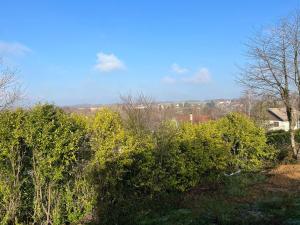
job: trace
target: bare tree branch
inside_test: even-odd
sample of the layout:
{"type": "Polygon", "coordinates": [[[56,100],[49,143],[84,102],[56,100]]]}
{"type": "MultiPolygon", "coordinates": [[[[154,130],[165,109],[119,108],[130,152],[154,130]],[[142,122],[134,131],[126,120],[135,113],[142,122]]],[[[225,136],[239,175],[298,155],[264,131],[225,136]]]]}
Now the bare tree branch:
{"type": "Polygon", "coordinates": [[[16,71],[8,67],[5,67],[1,59],[0,61],[0,111],[11,107],[15,105],[21,98],[21,89],[16,76],[16,71]]]}
{"type": "Polygon", "coordinates": [[[254,37],[250,39],[247,45],[248,50],[246,55],[248,62],[245,66],[241,68],[241,72],[237,82],[247,88],[254,90],[261,95],[270,94],[281,99],[285,105],[287,115],[289,123],[291,138],[291,143],[294,156],[297,157],[298,151],[295,146],[294,133],[294,128],[296,124],[296,117],[292,98],[292,94],[295,90],[299,90],[300,95],[300,79],[298,65],[299,37],[299,16],[297,16],[297,21],[284,19],[274,26],[254,35],[254,37]],[[297,81],[299,85],[297,89],[297,81]]]}
{"type": "Polygon", "coordinates": [[[155,130],[158,125],[162,120],[161,115],[158,111],[158,108],[152,98],[143,94],[144,93],[140,93],[134,98],[131,94],[120,96],[122,101],[121,110],[121,114],[124,118],[129,129],[137,133],[147,131],[151,131],[155,130]]]}

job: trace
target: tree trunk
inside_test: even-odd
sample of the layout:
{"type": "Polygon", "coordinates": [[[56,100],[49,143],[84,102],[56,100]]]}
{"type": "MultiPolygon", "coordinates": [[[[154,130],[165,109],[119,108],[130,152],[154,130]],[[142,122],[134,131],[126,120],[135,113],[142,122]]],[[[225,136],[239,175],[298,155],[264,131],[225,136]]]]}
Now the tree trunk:
{"type": "Polygon", "coordinates": [[[295,117],[294,113],[293,112],[292,107],[286,107],[287,115],[289,123],[289,129],[290,137],[291,147],[293,152],[293,156],[296,160],[297,159],[298,151],[296,146],[295,137],[295,129],[294,129],[296,124],[295,117]]]}
{"type": "Polygon", "coordinates": [[[295,131],[292,127],[292,129],[290,129],[290,137],[291,145],[293,152],[293,156],[296,160],[297,159],[298,153],[295,142],[295,131]]]}

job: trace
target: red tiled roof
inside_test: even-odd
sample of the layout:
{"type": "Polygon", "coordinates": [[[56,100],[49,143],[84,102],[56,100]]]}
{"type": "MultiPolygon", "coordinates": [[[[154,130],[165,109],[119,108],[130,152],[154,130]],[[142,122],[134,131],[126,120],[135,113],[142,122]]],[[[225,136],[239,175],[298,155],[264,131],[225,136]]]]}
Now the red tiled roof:
{"type": "MultiPolygon", "coordinates": [[[[193,118],[192,122],[196,123],[200,123],[209,121],[210,119],[210,117],[206,115],[194,115],[192,116],[193,118]]],[[[189,122],[190,120],[190,116],[189,114],[187,115],[179,115],[175,117],[176,120],[182,122],[189,122]]]]}

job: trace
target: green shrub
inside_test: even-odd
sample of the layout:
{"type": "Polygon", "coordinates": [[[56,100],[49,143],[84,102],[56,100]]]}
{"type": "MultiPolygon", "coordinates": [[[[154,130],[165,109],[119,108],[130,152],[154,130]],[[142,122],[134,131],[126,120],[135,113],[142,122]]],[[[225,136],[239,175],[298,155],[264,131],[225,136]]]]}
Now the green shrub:
{"type": "MultiPolygon", "coordinates": [[[[267,132],[266,137],[267,135],[267,143],[275,148],[278,152],[277,158],[280,162],[281,161],[288,157],[290,152],[291,152],[290,141],[290,136],[289,132],[283,130],[280,130],[276,131],[271,131],[267,132]]],[[[297,130],[295,136],[296,141],[299,143],[300,139],[299,130],[297,130]]]]}
{"type": "Polygon", "coordinates": [[[267,143],[271,145],[273,145],[277,148],[284,146],[290,145],[290,136],[289,132],[283,130],[280,130],[276,131],[271,131],[267,132],[267,143]]]}
{"type": "Polygon", "coordinates": [[[300,129],[297,129],[295,132],[295,141],[298,143],[300,143],[300,129]]]}
{"type": "Polygon", "coordinates": [[[84,126],[75,119],[66,114],[60,109],[51,105],[37,105],[32,109],[25,111],[21,110],[0,112],[0,222],[2,224],[34,223],[41,224],[49,223],[54,224],[62,224],[70,222],[77,222],[91,212],[93,201],[93,188],[88,184],[84,178],[84,169],[88,159],[89,145],[88,147],[87,131],[84,126]],[[72,201],[69,200],[72,195],[72,201]]]}
{"type": "Polygon", "coordinates": [[[187,162],[186,154],[181,147],[180,131],[177,127],[175,123],[171,121],[167,121],[162,123],[160,127],[156,131],[152,137],[152,141],[154,142],[154,147],[151,151],[152,156],[154,160],[153,168],[151,170],[153,171],[154,179],[153,181],[155,185],[156,192],[184,191],[185,190],[192,186],[190,182],[190,171],[189,166],[187,162]]]}
{"type": "Polygon", "coordinates": [[[226,150],[227,146],[225,145],[223,140],[221,131],[216,127],[216,122],[210,122],[198,125],[186,123],[188,124],[183,124],[180,128],[181,135],[180,146],[180,151],[182,152],[185,164],[186,170],[186,179],[187,189],[196,185],[201,181],[203,177],[213,176],[216,174],[218,174],[226,169],[226,163],[229,158],[228,149],[226,150]]]}
{"type": "Polygon", "coordinates": [[[32,168],[29,158],[31,157],[31,150],[26,146],[24,138],[25,133],[24,128],[27,114],[22,110],[18,110],[13,112],[9,111],[0,112],[0,192],[0,224],[6,224],[20,222],[29,220],[33,210],[32,203],[33,197],[32,199],[33,190],[32,181],[31,183],[29,174],[32,168]]]}
{"type": "Polygon", "coordinates": [[[240,169],[246,171],[257,170],[263,167],[268,160],[273,160],[276,154],[276,150],[268,145],[266,136],[264,130],[257,126],[255,123],[245,116],[235,113],[231,113],[221,119],[198,125],[186,124],[182,126],[182,137],[181,146],[186,155],[186,159],[189,164],[190,169],[189,174],[194,174],[195,177],[203,175],[209,172],[219,173],[223,171],[234,172],[240,169]]]}
{"type": "Polygon", "coordinates": [[[153,144],[150,137],[144,136],[142,139],[129,132],[125,132],[124,125],[119,114],[108,109],[102,109],[96,113],[91,122],[91,143],[93,151],[93,156],[90,167],[93,183],[97,191],[98,207],[98,213],[103,224],[125,224],[130,221],[134,213],[134,208],[135,200],[140,196],[146,196],[151,194],[155,188],[153,180],[153,175],[154,161],[150,149],[153,149],[153,144]]]}
{"type": "MultiPolygon", "coordinates": [[[[165,201],[170,196],[177,193],[184,192],[195,186],[208,180],[215,181],[226,173],[241,170],[246,172],[260,169],[265,165],[265,161],[272,160],[276,152],[269,144],[284,143],[285,138],[280,142],[275,135],[266,137],[264,131],[255,125],[251,120],[244,116],[236,113],[230,114],[220,120],[199,124],[186,123],[179,126],[171,121],[164,121],[153,131],[136,132],[130,129],[121,118],[120,114],[108,109],[99,110],[93,118],[87,118],[67,114],[55,106],[46,104],[36,106],[29,110],[8,111],[0,113],[0,216],[2,224],[13,223],[61,224],[70,223],[82,223],[92,216],[95,208],[102,224],[135,224],[139,215],[146,215],[156,201],[165,201]],[[13,211],[9,206],[14,205],[13,211]]],[[[246,178],[239,187],[229,193],[233,195],[242,194],[241,189],[248,184],[246,178]]],[[[228,186],[235,184],[239,180],[227,179],[228,186]]],[[[177,216],[171,213],[169,218],[172,223],[177,220],[177,216]]],[[[183,215],[191,216],[184,211],[178,211],[183,215]]]]}
{"type": "MultiPolygon", "coordinates": [[[[45,223],[60,224],[67,222],[70,217],[69,210],[65,208],[66,204],[66,187],[76,188],[76,174],[80,173],[84,167],[85,163],[85,159],[82,153],[87,151],[86,137],[87,133],[83,126],[73,118],[66,114],[60,109],[51,105],[37,105],[29,112],[27,122],[25,127],[26,131],[26,141],[27,145],[32,151],[32,177],[35,192],[34,197],[34,213],[33,218],[35,222],[41,224],[45,223]]],[[[80,209],[81,214],[78,218],[83,217],[88,213],[89,205],[85,206],[85,201],[78,200],[77,205],[80,209]]],[[[79,192],[77,198],[80,199],[81,195],[79,192]]]]}
{"type": "Polygon", "coordinates": [[[247,171],[255,170],[260,169],[265,165],[264,162],[268,160],[273,160],[277,153],[275,149],[271,147],[267,144],[267,139],[264,130],[256,125],[252,120],[245,116],[237,113],[231,113],[216,122],[219,130],[221,130],[225,146],[229,147],[230,151],[230,159],[227,163],[228,169],[231,170],[241,169],[247,171]]]}

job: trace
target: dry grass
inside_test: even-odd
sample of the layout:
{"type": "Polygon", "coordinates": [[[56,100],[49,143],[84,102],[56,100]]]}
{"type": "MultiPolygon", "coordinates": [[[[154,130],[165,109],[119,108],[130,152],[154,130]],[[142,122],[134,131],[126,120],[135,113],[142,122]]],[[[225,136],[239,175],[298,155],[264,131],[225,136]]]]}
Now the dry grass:
{"type": "Polygon", "coordinates": [[[262,184],[257,187],[258,188],[265,192],[267,191],[274,192],[292,193],[296,193],[300,191],[300,164],[289,164],[285,165],[281,165],[273,169],[267,173],[268,178],[265,183],[262,184]]]}

